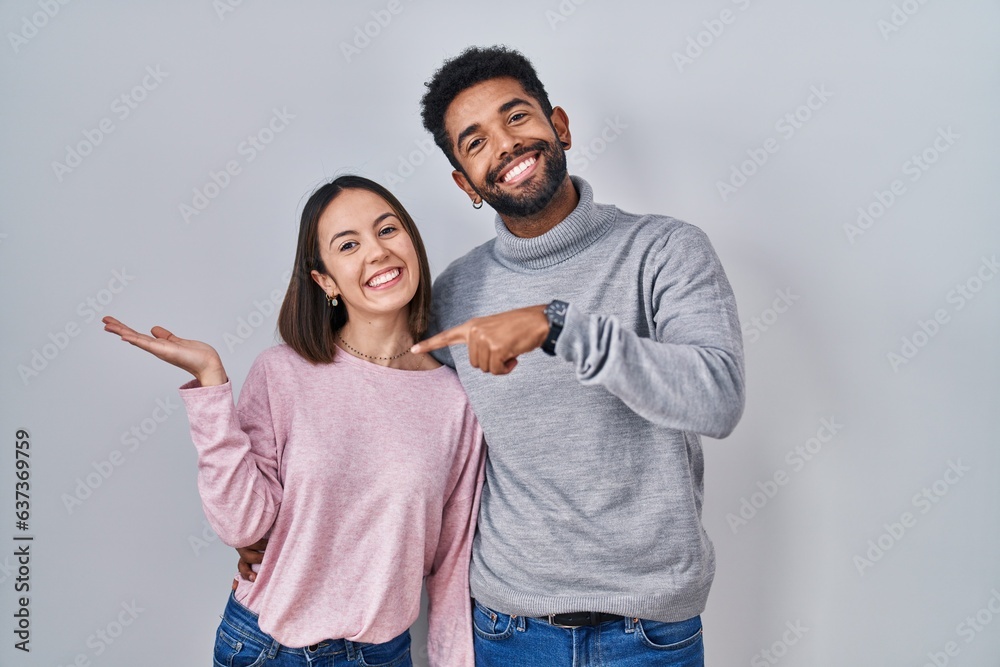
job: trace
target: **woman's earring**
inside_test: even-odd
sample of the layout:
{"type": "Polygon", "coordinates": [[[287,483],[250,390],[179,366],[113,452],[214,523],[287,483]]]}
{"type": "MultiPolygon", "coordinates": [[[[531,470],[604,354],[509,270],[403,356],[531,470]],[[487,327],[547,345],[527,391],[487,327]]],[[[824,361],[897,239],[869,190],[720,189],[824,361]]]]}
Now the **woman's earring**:
{"type": "Polygon", "coordinates": [[[336,307],[339,303],[338,299],[336,295],[331,294],[326,297],[329,307],[336,307]]]}
{"type": "Polygon", "coordinates": [[[482,208],[483,206],[483,201],[480,199],[473,203],[473,208],[478,210],[482,208]]]}

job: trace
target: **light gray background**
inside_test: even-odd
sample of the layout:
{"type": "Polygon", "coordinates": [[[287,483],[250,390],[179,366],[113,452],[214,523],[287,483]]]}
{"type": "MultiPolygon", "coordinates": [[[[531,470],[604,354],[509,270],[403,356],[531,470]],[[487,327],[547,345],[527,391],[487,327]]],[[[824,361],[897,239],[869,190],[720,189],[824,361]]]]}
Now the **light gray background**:
{"type": "MultiPolygon", "coordinates": [[[[2,510],[0,662],[6,665],[129,665],[206,664],[236,557],[207,530],[195,487],[195,456],[176,391],[184,375],[103,333],[98,318],[108,312],[141,329],[160,324],[217,346],[237,387],[257,354],[272,343],[275,317],[262,302],[286,285],[301,205],[317,183],[343,172],[358,172],[388,184],[413,214],[427,242],[433,272],[492,235],[493,213],[474,209],[451,181],[447,160],[428,144],[417,113],[423,83],[444,59],[471,44],[508,43],[531,57],[554,103],[567,109],[574,138],[569,170],[590,180],[598,199],[631,211],[670,214],[701,226],[712,239],[736,292],[746,336],[748,403],[742,423],[726,441],[708,441],[704,522],[718,550],[718,572],[705,616],[708,665],[923,665],[955,642],[948,665],[996,666],[999,650],[1000,571],[997,346],[1000,282],[986,263],[1000,252],[997,226],[998,2],[985,0],[810,3],[772,0],[653,3],[557,0],[496,3],[422,2],[353,2],[71,2],[14,0],[0,7],[2,95],[0,103],[0,265],[2,273],[2,510]],[[13,439],[18,427],[31,433],[31,654],[13,650],[13,439]],[[232,159],[242,170],[188,223],[179,211],[232,159]],[[717,186],[770,138],[779,149],[724,201],[717,186]],[[897,179],[906,190],[852,243],[845,229],[897,179]],[[269,124],[277,108],[294,116],[251,163],[238,147],[269,124]],[[70,173],[53,168],[104,119],[115,127],[70,173]],[[939,309],[947,318],[904,365],[889,362],[939,309]],[[823,418],[837,423],[835,435],[801,466],[786,456],[820,434],[823,418]],[[133,603],[142,611],[110,645],[96,636],[133,603]],[[145,79],[149,88],[125,119],[115,101],[145,79]],[[914,181],[905,163],[926,150],[935,162],[914,181]],[[88,478],[101,484],[70,510],[65,501],[88,478]],[[881,559],[859,568],[871,542],[890,546],[881,559]],[[745,525],[732,524],[744,501],[761,505],[745,525]],[[790,138],[780,118],[798,112],[805,120],[790,138]],[[888,532],[906,511],[914,518],[897,539],[888,532]],[[117,451],[119,463],[105,480],[95,471],[117,451]],[[344,51],[365,30],[374,35],[354,53],[344,51]],[[980,290],[968,301],[952,290],[966,284],[980,290]],[[952,462],[969,469],[961,474],[942,482],[952,462]],[[159,84],[147,76],[147,66],[166,74],[159,84]],[[936,502],[914,498],[927,487],[936,502]],[[134,426],[145,440],[125,437],[134,426]]],[[[422,623],[414,630],[417,659],[424,662],[422,623]]]]}

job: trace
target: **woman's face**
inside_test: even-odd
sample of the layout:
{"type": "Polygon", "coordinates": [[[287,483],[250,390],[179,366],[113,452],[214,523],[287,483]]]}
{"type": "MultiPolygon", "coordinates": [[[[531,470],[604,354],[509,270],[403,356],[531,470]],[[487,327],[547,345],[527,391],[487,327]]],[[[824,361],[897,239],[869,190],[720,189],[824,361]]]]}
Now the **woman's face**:
{"type": "Polygon", "coordinates": [[[420,266],[412,240],[390,205],[375,193],[360,189],[345,189],[329,204],[320,217],[317,231],[321,258],[328,274],[312,271],[312,276],[328,295],[332,294],[343,300],[350,320],[360,317],[384,316],[393,314],[405,316],[419,284],[420,266]]]}

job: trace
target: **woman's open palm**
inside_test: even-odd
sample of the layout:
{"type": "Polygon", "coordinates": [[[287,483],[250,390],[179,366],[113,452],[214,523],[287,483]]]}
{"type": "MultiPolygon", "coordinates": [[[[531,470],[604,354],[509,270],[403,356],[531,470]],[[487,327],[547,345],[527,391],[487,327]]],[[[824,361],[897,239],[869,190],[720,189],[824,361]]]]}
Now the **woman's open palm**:
{"type": "Polygon", "coordinates": [[[152,336],[139,333],[112,317],[107,316],[102,319],[105,325],[105,330],[169,363],[189,372],[204,385],[223,384],[227,379],[219,354],[212,346],[199,341],[180,338],[163,327],[155,326],[151,329],[152,336]]]}

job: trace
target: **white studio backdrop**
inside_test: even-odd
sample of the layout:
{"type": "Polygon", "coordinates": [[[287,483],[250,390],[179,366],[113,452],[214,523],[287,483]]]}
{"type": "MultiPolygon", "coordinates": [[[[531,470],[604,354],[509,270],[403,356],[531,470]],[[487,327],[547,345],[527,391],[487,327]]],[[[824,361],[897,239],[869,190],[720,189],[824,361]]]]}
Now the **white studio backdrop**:
{"type": "MultiPolygon", "coordinates": [[[[743,421],[726,441],[704,440],[707,463],[704,523],[718,550],[718,572],[704,618],[709,666],[1000,665],[999,333],[1000,327],[997,213],[1000,4],[994,1],[858,0],[836,3],[747,0],[658,3],[558,0],[493,3],[369,0],[351,3],[236,0],[160,3],[11,0],[0,5],[2,94],[0,102],[0,261],[2,284],[0,523],[0,665],[206,665],[237,557],[206,526],[196,489],[195,454],[176,389],[185,375],[103,333],[99,318],[109,313],[144,331],[156,323],[217,346],[238,388],[256,354],[274,342],[276,307],[286,285],[302,203],[315,186],[339,173],[358,172],[386,184],[413,214],[428,246],[433,274],[493,234],[493,213],[473,210],[419,123],[418,105],[424,83],[443,60],[474,44],[507,43],[531,57],[552,99],[568,111],[574,138],[569,171],[590,180],[598,201],[678,217],[705,229],[721,257],[737,296],[746,342],[748,401],[743,421]],[[16,526],[17,441],[30,441],[28,529],[16,526]],[[30,626],[30,654],[14,648],[21,623],[30,626]],[[27,577],[14,552],[29,544],[27,577]],[[27,622],[18,598],[29,597],[27,622]]],[[[425,665],[423,618],[415,628],[415,659],[425,665]]]]}

